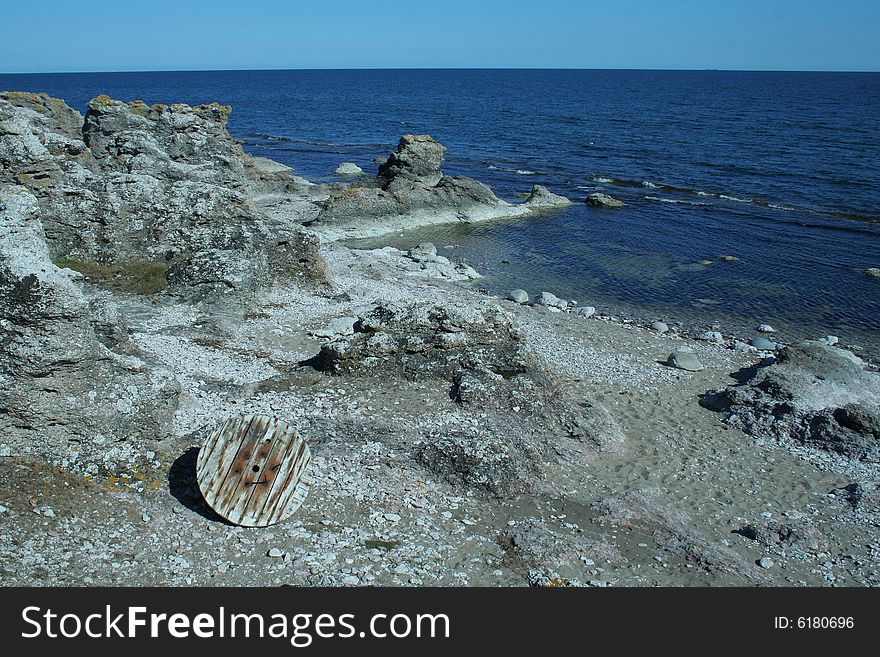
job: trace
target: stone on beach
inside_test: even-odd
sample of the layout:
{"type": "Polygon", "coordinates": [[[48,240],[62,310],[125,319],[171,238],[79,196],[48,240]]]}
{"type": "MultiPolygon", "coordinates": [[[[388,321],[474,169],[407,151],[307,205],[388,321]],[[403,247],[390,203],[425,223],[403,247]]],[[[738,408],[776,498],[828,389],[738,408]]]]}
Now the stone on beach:
{"type": "Polygon", "coordinates": [[[880,460],[880,375],[868,368],[862,360],[848,351],[816,341],[805,341],[781,349],[774,363],[755,370],[749,378],[740,384],[726,388],[719,399],[729,414],[728,421],[754,435],[772,435],[833,451],[858,460],[873,462],[880,460]]]}
{"type": "Polygon", "coordinates": [[[606,194],[597,192],[589,195],[586,199],[586,204],[596,207],[609,207],[607,208],[621,207],[625,205],[625,203],[606,194]]]}
{"type": "Polygon", "coordinates": [[[668,365],[682,370],[694,372],[703,370],[704,366],[692,352],[677,350],[670,354],[667,361],[668,365]]]}
{"type": "Polygon", "coordinates": [[[655,321],[650,324],[650,328],[655,331],[659,333],[663,333],[668,332],[669,328],[667,324],[661,321],[655,321]]]}
{"type": "Polygon", "coordinates": [[[568,308],[568,301],[564,300],[549,292],[543,291],[538,298],[538,304],[549,307],[563,310],[568,308]]]}
{"type": "Polygon", "coordinates": [[[437,255],[437,250],[435,244],[428,242],[419,244],[408,251],[408,256],[412,259],[417,261],[434,259],[437,255]]]}
{"type": "Polygon", "coordinates": [[[580,306],[575,308],[572,312],[577,315],[586,318],[592,317],[596,312],[596,308],[591,306],[580,306]]]}
{"type": "Polygon", "coordinates": [[[313,331],[312,334],[319,337],[331,338],[340,335],[351,335],[354,331],[354,327],[357,321],[357,317],[339,317],[331,320],[326,327],[313,331]]]}
{"type": "Polygon", "coordinates": [[[751,340],[751,346],[755,347],[758,351],[774,351],[777,347],[777,343],[771,341],[763,337],[757,336],[751,340]]]}
{"type": "Polygon", "coordinates": [[[709,342],[716,344],[722,344],[724,341],[723,335],[717,331],[704,331],[696,336],[697,340],[709,342]]]}
{"type": "Polygon", "coordinates": [[[364,175],[364,170],[355,163],[347,162],[342,162],[334,171],[334,175],[342,177],[355,177],[364,175]]]}
{"type": "Polygon", "coordinates": [[[529,295],[525,290],[521,289],[513,289],[508,294],[508,299],[520,304],[524,304],[528,303],[529,299],[529,295]]]}

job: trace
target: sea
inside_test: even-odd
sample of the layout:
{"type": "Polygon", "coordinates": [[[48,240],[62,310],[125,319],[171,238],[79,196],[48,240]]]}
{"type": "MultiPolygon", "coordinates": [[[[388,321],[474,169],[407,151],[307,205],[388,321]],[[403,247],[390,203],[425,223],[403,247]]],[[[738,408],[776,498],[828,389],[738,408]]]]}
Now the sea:
{"type": "Polygon", "coordinates": [[[365,247],[388,245],[404,248],[429,240],[446,256],[467,261],[485,275],[475,285],[495,295],[520,287],[535,296],[544,290],[621,317],[679,323],[688,328],[714,327],[749,338],[758,324],[772,324],[783,341],[832,335],[873,357],[880,354],[880,278],[870,278],[864,270],[880,266],[880,73],[572,70],[431,70],[310,70],[0,75],[0,89],[48,92],[84,113],[88,99],[103,93],[122,100],[196,104],[216,101],[234,106],[228,129],[250,152],[285,163],[310,180],[331,182],[336,165],[347,160],[375,172],[374,158],[387,156],[403,133],[429,134],[449,148],[443,169],[446,174],[472,176],[490,185],[500,197],[517,202],[537,183],[576,201],[569,209],[522,219],[424,228],[355,243],[365,247]],[[596,209],[583,202],[592,192],[604,192],[627,203],[620,209],[596,209]]]}

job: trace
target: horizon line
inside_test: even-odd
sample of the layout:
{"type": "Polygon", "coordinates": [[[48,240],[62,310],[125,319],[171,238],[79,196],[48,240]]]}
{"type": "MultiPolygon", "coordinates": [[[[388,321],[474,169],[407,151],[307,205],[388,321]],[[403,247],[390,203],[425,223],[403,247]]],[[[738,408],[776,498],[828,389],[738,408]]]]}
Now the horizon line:
{"type": "Polygon", "coordinates": [[[234,72],[297,72],[344,71],[348,72],[361,71],[594,71],[649,72],[719,72],[742,73],[880,73],[880,69],[800,69],[746,68],[742,69],[732,68],[705,68],[593,67],[522,66],[498,67],[470,66],[449,67],[441,66],[417,66],[415,67],[313,67],[241,68],[147,69],[84,70],[22,71],[0,72],[0,75],[46,75],[148,73],[211,73],[234,72]]]}

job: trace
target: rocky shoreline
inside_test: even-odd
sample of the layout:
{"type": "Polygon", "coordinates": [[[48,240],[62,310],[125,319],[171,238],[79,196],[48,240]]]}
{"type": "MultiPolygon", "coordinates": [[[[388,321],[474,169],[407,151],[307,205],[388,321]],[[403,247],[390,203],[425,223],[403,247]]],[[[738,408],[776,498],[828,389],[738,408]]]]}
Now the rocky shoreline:
{"type": "Polygon", "coordinates": [[[509,204],[476,180],[442,175],[443,147],[429,137],[406,135],[373,179],[349,170],[350,182],[316,186],[283,165],[247,154],[227,133],[228,106],[155,106],[96,97],[84,117],[46,94],[0,93],[0,378],[0,582],[12,584],[407,585],[879,585],[880,378],[875,367],[826,339],[783,346],[765,326],[750,342],[714,332],[692,335],[658,321],[645,325],[612,317],[541,291],[516,290],[503,300],[460,286],[480,273],[424,244],[410,250],[349,248],[337,241],[442,222],[513,218],[563,207],[571,201],[537,186],[523,204],[509,204]],[[256,413],[282,418],[307,437],[313,456],[314,488],[293,519],[265,530],[223,524],[203,503],[194,482],[194,456],[207,432],[231,415],[256,413]]]}

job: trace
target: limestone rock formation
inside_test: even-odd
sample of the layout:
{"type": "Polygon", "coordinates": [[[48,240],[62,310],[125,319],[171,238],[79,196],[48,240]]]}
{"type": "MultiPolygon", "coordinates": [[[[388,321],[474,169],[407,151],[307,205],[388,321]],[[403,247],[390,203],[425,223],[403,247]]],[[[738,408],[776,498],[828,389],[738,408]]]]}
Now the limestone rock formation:
{"type": "Polygon", "coordinates": [[[116,468],[144,460],[143,441],[162,437],[176,405],[180,387],[170,374],[146,365],[127,343],[127,335],[114,307],[104,298],[87,299],[78,283],[74,272],[56,267],[51,261],[40,223],[37,199],[19,185],[0,187],[0,379],[0,442],[13,453],[41,457],[51,463],[86,472],[114,472],[116,468]]]}
{"type": "Polygon", "coordinates": [[[567,199],[536,185],[525,204],[512,204],[498,198],[489,187],[471,178],[443,175],[441,167],[446,148],[427,135],[403,135],[397,148],[379,168],[376,178],[356,186],[344,185],[332,188],[329,197],[317,218],[308,224],[325,239],[334,240],[346,237],[363,237],[437,223],[475,222],[507,217],[522,216],[534,212],[563,207],[569,203],[567,199]]]}
{"type": "Polygon", "coordinates": [[[89,102],[85,118],[59,100],[43,95],[6,92],[0,95],[0,183],[21,184],[36,197],[51,256],[65,259],[71,267],[114,266],[140,261],[168,267],[191,258],[199,258],[201,270],[216,261],[219,279],[230,266],[228,259],[265,263],[237,280],[250,288],[279,277],[321,278],[323,270],[315,241],[297,226],[270,226],[253,202],[252,194],[301,184],[288,172],[246,155],[225,129],[231,108],[214,103],[196,107],[178,104],[149,106],[139,101],[123,103],[101,95],[89,102]],[[226,256],[218,259],[205,256],[210,252],[226,256]]]}
{"type": "Polygon", "coordinates": [[[381,305],[360,316],[352,334],[327,342],[310,364],[334,375],[436,382],[464,410],[482,413],[479,432],[445,432],[428,434],[415,449],[416,459],[441,478],[500,496],[510,496],[528,489],[538,477],[536,463],[552,457],[576,464],[599,449],[613,449],[624,440],[619,428],[604,408],[587,399],[572,396],[561,383],[553,378],[535,355],[526,348],[524,338],[514,326],[508,314],[496,305],[476,306],[468,305],[444,306],[423,303],[411,305],[381,305]]]}
{"type": "Polygon", "coordinates": [[[721,393],[719,402],[729,413],[729,421],[751,434],[777,436],[834,452],[863,461],[880,462],[880,375],[851,352],[816,341],[805,341],[782,349],[773,365],[756,368],[749,379],[738,385],[729,387],[721,393]]]}

